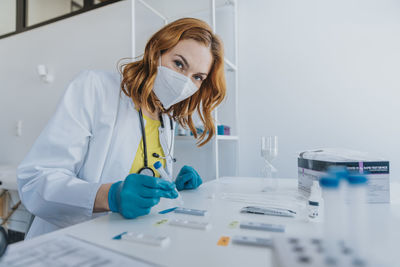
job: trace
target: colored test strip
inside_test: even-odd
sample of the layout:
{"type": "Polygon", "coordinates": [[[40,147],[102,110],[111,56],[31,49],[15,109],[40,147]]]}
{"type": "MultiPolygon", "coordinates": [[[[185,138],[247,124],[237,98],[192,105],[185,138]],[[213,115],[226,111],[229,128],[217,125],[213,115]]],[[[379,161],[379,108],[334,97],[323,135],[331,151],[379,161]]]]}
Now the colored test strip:
{"type": "Polygon", "coordinates": [[[174,210],[175,214],[176,213],[192,215],[197,216],[205,216],[207,213],[207,211],[205,210],[191,209],[179,207],[174,210]]]}

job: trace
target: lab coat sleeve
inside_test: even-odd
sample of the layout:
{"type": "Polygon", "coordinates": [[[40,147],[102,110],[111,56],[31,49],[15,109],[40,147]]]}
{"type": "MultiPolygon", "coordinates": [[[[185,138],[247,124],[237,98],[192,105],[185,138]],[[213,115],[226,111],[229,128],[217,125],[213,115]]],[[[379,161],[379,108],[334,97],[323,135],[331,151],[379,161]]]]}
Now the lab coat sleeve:
{"type": "Polygon", "coordinates": [[[59,104],[56,111],[17,170],[18,189],[22,202],[31,213],[59,227],[64,227],[90,219],[92,212],[97,191],[100,186],[98,177],[85,177],[85,179],[78,177],[79,170],[84,163],[95,122],[95,115],[99,110],[101,98],[101,84],[95,72],[85,71],[80,74],[70,83],[59,104]]]}

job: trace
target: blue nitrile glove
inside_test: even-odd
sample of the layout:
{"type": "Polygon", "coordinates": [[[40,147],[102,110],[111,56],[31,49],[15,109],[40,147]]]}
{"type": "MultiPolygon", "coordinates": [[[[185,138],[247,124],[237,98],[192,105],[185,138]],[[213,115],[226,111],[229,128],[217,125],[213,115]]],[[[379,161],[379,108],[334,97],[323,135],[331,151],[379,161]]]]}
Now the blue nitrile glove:
{"type": "Polygon", "coordinates": [[[175,181],[176,187],[179,191],[187,189],[194,189],[198,187],[202,184],[202,180],[200,176],[196,171],[194,168],[184,165],[181,169],[175,181]]]}
{"type": "Polygon", "coordinates": [[[177,198],[178,194],[175,188],[175,184],[158,178],[139,174],[130,174],[125,179],[125,181],[120,181],[111,185],[108,195],[108,201],[110,210],[114,212],[118,212],[128,219],[136,218],[136,217],[148,214],[151,208],[160,202],[160,197],[169,198],[177,198]]]}

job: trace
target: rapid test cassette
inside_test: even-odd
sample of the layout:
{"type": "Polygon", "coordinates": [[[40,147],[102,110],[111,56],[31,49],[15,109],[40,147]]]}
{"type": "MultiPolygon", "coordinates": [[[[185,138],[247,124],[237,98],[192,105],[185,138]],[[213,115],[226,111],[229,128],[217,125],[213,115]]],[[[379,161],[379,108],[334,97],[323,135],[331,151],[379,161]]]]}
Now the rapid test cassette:
{"type": "Polygon", "coordinates": [[[174,210],[175,213],[191,215],[198,216],[206,216],[208,214],[206,210],[192,209],[180,207],[179,207],[174,210]]]}
{"type": "Polygon", "coordinates": [[[174,219],[170,221],[169,224],[173,226],[183,227],[195,229],[206,230],[211,228],[211,224],[207,222],[193,221],[186,220],[180,219],[174,219]]]}
{"type": "Polygon", "coordinates": [[[280,232],[284,232],[285,230],[285,226],[283,225],[269,224],[265,223],[253,222],[241,222],[240,224],[240,228],[245,229],[260,230],[265,231],[280,232]]]}
{"type": "Polygon", "coordinates": [[[166,236],[158,236],[147,234],[139,233],[127,232],[126,232],[121,234],[114,238],[114,239],[118,240],[116,239],[124,240],[132,242],[139,243],[156,246],[160,246],[162,247],[167,246],[170,242],[170,238],[166,236]]]}
{"type": "Polygon", "coordinates": [[[262,238],[250,236],[235,236],[232,238],[232,242],[236,244],[247,245],[257,246],[266,247],[271,247],[272,245],[272,239],[270,238],[262,238]]]}

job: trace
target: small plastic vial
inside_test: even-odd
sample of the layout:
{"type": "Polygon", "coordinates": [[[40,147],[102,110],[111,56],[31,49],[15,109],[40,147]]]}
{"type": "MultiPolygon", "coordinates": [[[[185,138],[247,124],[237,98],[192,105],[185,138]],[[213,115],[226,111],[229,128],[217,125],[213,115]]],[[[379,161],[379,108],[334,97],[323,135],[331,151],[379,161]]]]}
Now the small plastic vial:
{"type": "Polygon", "coordinates": [[[309,196],[307,207],[308,207],[308,217],[313,221],[319,221],[320,217],[319,218],[320,213],[320,209],[322,200],[321,194],[321,190],[319,186],[319,182],[317,181],[313,181],[313,185],[312,183],[310,198],[309,196]]]}

